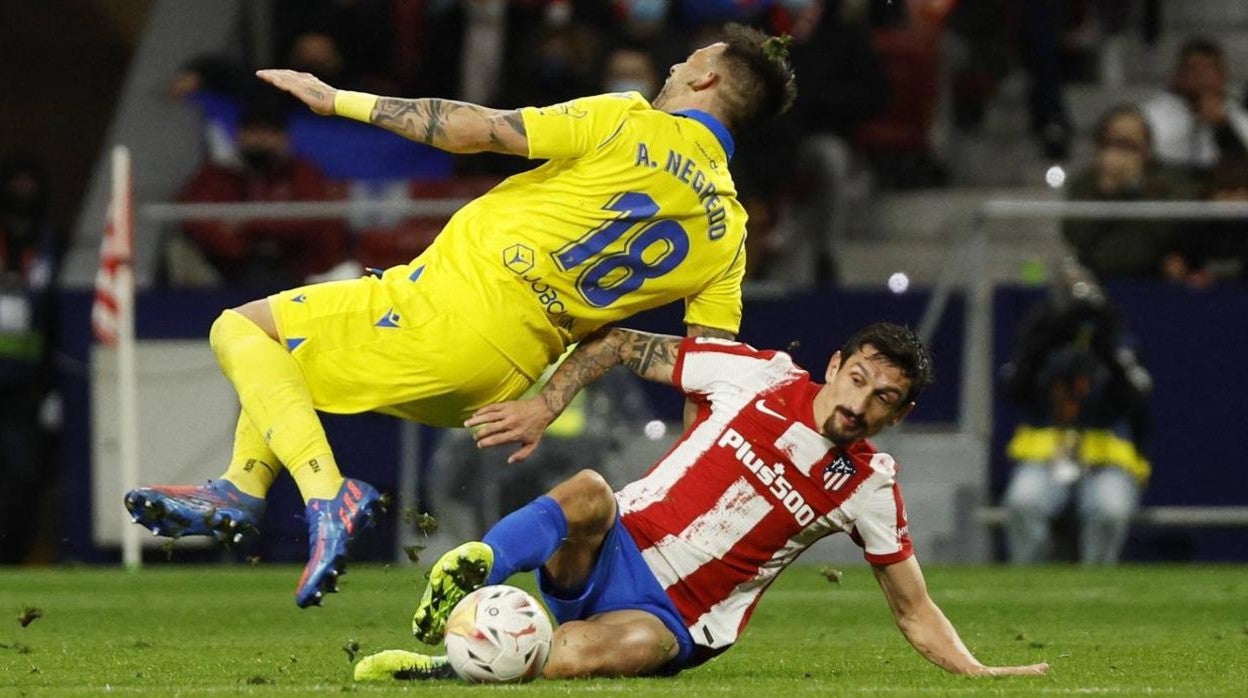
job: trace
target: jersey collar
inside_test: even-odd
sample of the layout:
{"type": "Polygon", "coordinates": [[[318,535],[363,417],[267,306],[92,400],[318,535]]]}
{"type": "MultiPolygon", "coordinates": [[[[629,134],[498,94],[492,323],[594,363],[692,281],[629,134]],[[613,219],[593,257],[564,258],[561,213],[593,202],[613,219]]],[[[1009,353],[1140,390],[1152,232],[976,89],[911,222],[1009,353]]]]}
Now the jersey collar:
{"type": "Polygon", "coordinates": [[[702,110],[692,109],[686,109],[673,112],[674,115],[691,119],[708,128],[720,143],[728,159],[732,158],[735,148],[735,144],[731,134],[724,124],[709,113],[702,110]]]}

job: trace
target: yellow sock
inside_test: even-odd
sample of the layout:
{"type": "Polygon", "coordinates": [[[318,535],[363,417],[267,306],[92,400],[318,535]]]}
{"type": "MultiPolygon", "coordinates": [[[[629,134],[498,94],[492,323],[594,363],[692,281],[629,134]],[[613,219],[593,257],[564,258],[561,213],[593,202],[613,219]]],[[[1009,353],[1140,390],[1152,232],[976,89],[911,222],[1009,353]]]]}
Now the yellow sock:
{"type": "Polygon", "coordinates": [[[294,477],[305,502],[311,498],[326,499],[335,496],[343,480],[314,407],[309,389],[299,365],[282,346],[257,325],[235,311],[227,310],[214,322],[209,340],[224,372],[234,385],[244,412],[269,448],[294,477]]]}
{"type": "Polygon", "coordinates": [[[344,479],[341,475],[332,453],[327,452],[308,459],[296,468],[288,468],[304,498],[305,504],[308,499],[332,499],[338,492],[344,479]]]}
{"type": "Polygon", "coordinates": [[[222,477],[230,482],[245,493],[260,498],[264,498],[282,467],[279,459],[270,449],[245,412],[240,412],[235,434],[232,458],[228,469],[222,477]]]}

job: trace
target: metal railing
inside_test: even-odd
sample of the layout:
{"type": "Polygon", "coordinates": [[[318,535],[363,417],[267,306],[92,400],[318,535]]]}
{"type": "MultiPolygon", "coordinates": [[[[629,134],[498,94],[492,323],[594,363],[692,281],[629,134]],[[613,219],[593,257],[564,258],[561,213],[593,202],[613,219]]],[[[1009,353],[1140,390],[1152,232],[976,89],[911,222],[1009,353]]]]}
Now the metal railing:
{"type": "MultiPolygon", "coordinates": [[[[1242,506],[1154,506],[1139,508],[1132,517],[1132,522],[1141,525],[1164,528],[1175,527],[1237,528],[1248,527],[1248,507],[1242,506]]],[[[981,507],[975,511],[974,519],[977,523],[987,526],[1004,526],[1009,520],[1009,513],[1005,507],[981,507]]]]}
{"type": "Polygon", "coordinates": [[[157,223],[212,220],[234,222],[250,220],[313,220],[375,215],[406,217],[421,216],[450,216],[471,200],[455,198],[431,199],[258,202],[230,203],[151,203],[138,206],[137,213],[141,221],[157,223]]]}

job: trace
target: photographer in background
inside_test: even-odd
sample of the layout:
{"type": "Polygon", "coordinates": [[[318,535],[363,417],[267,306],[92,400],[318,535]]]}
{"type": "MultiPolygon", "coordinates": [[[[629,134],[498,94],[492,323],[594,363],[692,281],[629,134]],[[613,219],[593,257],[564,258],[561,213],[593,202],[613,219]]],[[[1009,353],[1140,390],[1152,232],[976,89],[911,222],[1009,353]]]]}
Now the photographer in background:
{"type": "Polygon", "coordinates": [[[1078,525],[1078,559],[1085,564],[1112,564],[1117,562],[1151,465],[1141,452],[1146,430],[1146,402],[1152,387],[1151,377],[1138,360],[1122,330],[1120,319],[1091,275],[1076,263],[1066,262],[1051,293],[1022,325],[1014,359],[1003,368],[1001,378],[1006,395],[1026,411],[1006,450],[1016,466],[1003,501],[1009,515],[1006,531],[1010,562],[1020,565],[1050,561],[1051,525],[1072,510],[1078,525]]]}

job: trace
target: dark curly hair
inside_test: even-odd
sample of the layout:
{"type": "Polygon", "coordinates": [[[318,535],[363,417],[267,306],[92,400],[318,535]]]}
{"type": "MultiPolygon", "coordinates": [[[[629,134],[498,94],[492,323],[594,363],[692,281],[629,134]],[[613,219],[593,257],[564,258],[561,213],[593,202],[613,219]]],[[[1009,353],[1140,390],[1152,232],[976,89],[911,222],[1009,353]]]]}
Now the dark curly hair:
{"type": "Polygon", "coordinates": [[[727,46],[718,59],[728,68],[722,72],[726,86],[721,96],[726,112],[729,128],[736,132],[744,132],[756,128],[786,111],[792,104],[796,95],[795,74],[789,62],[788,47],[790,40],[789,36],[775,37],[753,28],[734,23],[726,26],[721,39],[727,46]]]}
{"type": "Polygon", "coordinates": [[[851,337],[840,350],[843,362],[866,345],[872,346],[876,354],[898,368],[911,384],[901,404],[913,402],[934,379],[932,360],[928,350],[917,335],[906,327],[892,323],[882,322],[867,326],[851,337]]]}

